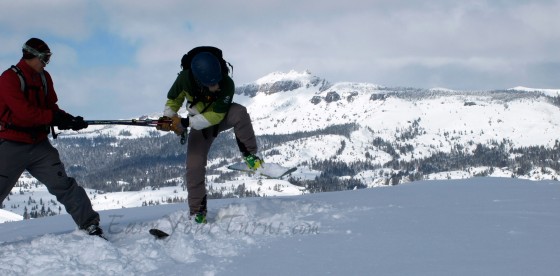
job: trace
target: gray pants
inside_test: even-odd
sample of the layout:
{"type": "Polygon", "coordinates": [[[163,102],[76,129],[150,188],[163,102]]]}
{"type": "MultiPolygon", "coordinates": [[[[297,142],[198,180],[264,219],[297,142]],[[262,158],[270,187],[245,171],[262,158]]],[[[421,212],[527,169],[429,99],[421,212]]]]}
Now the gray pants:
{"type": "Polygon", "coordinates": [[[99,223],[99,214],[92,209],[91,202],[83,188],[77,185],[75,179],[67,176],[64,166],[60,159],[58,151],[46,140],[36,144],[30,144],[15,142],[4,140],[0,140],[0,205],[4,201],[18,180],[22,173],[26,170],[34,177],[45,185],[50,193],[54,195],[72,217],[75,222],[80,228],[84,228],[90,225],[99,223]]]}
{"type": "MultiPolygon", "coordinates": [[[[213,126],[202,130],[197,130],[191,129],[188,136],[186,167],[186,179],[188,195],[188,203],[191,214],[198,212],[206,212],[206,192],[205,179],[208,153],[215,138],[213,126]]],[[[253,154],[257,153],[257,143],[250,117],[245,107],[234,102],[231,106],[227,115],[219,125],[218,131],[220,132],[233,128],[241,151],[253,154]]]]}

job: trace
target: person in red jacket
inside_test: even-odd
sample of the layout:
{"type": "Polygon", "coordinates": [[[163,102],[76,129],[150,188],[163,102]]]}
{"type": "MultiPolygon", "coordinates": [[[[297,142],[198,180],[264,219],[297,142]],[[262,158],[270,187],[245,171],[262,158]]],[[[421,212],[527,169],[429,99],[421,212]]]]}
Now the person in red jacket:
{"type": "Polygon", "coordinates": [[[50,193],[56,196],[57,200],[64,205],[66,210],[71,216],[80,229],[86,230],[88,234],[102,236],[103,231],[99,227],[100,218],[98,213],[93,210],[91,203],[84,189],[77,184],[74,178],[67,176],[64,166],[60,159],[58,151],[52,146],[47,136],[55,125],[60,129],[68,129],[79,130],[88,126],[81,116],[75,117],[60,109],[57,104],[57,97],[50,74],[43,69],[49,62],[52,54],[47,44],[39,38],[31,38],[22,47],[23,57],[16,65],[3,72],[0,78],[0,207],[25,169],[34,177],[45,185],[50,193]]]}

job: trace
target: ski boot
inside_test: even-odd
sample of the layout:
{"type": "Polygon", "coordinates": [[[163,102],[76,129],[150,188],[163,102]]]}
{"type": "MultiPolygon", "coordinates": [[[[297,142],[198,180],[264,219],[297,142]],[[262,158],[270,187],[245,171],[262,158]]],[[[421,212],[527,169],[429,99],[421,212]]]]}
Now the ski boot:
{"type": "Polygon", "coordinates": [[[193,220],[198,224],[205,224],[207,223],[206,214],[205,212],[197,212],[195,213],[191,213],[189,217],[189,218],[193,220]]]}
{"type": "Polygon", "coordinates": [[[261,167],[261,165],[265,162],[257,156],[253,154],[249,154],[245,156],[243,158],[249,169],[250,169],[254,171],[261,167]]]}
{"type": "Polygon", "coordinates": [[[106,240],[108,239],[103,236],[103,231],[98,225],[94,224],[93,224],[83,229],[89,235],[94,236],[98,236],[106,240]]]}

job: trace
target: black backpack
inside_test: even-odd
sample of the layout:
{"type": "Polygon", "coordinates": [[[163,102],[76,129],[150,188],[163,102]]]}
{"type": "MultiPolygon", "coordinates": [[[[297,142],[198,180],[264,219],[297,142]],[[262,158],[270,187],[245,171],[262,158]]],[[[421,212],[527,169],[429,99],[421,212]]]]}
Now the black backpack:
{"type": "Polygon", "coordinates": [[[223,59],[222,51],[218,48],[211,46],[200,46],[192,49],[186,54],[182,57],[181,62],[181,66],[183,70],[190,69],[191,64],[192,60],[198,53],[205,52],[209,52],[218,58],[221,68],[223,75],[229,75],[230,69],[229,71],[230,66],[233,75],[233,66],[228,62],[223,59]]]}

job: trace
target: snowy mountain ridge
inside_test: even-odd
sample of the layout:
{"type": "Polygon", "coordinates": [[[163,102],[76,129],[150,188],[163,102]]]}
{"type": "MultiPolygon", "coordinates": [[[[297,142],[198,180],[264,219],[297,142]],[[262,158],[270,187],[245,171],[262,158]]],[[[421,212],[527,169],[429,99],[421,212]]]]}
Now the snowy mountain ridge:
{"type": "MultiPolygon", "coordinates": [[[[405,127],[412,121],[420,119],[419,124],[429,127],[430,132],[461,130],[477,132],[488,130],[493,135],[484,135],[476,140],[484,142],[499,136],[511,138],[517,145],[553,145],[555,138],[549,132],[559,124],[552,119],[559,109],[548,102],[549,98],[560,96],[560,89],[548,89],[528,88],[520,86],[496,91],[460,91],[443,88],[419,89],[413,88],[385,87],[368,83],[339,82],[332,85],[326,80],[313,75],[308,71],[298,72],[293,70],[287,73],[275,72],[265,76],[252,83],[238,87],[234,101],[243,104],[248,108],[254,123],[257,134],[284,133],[321,129],[333,124],[356,123],[363,127],[374,129],[386,136],[396,133],[398,127],[405,127]],[[527,131],[516,122],[536,123],[547,129],[545,136],[519,133],[527,131]],[[492,120],[499,123],[498,128],[479,123],[487,120],[487,125],[492,125],[492,120]]],[[[91,137],[106,135],[128,139],[157,135],[153,128],[122,126],[92,126],[80,132],[66,131],[60,136],[91,137]],[[130,135],[118,135],[124,131],[130,132],[130,135]]],[[[134,118],[156,118],[162,114],[160,111],[134,118]]],[[[180,114],[185,114],[183,109],[180,114]]]]}
{"type": "Polygon", "coordinates": [[[507,90],[519,91],[523,91],[534,92],[542,93],[549,96],[554,97],[560,96],[560,89],[547,89],[535,88],[531,88],[520,86],[516,86],[516,87],[508,89],[507,90]]]}

